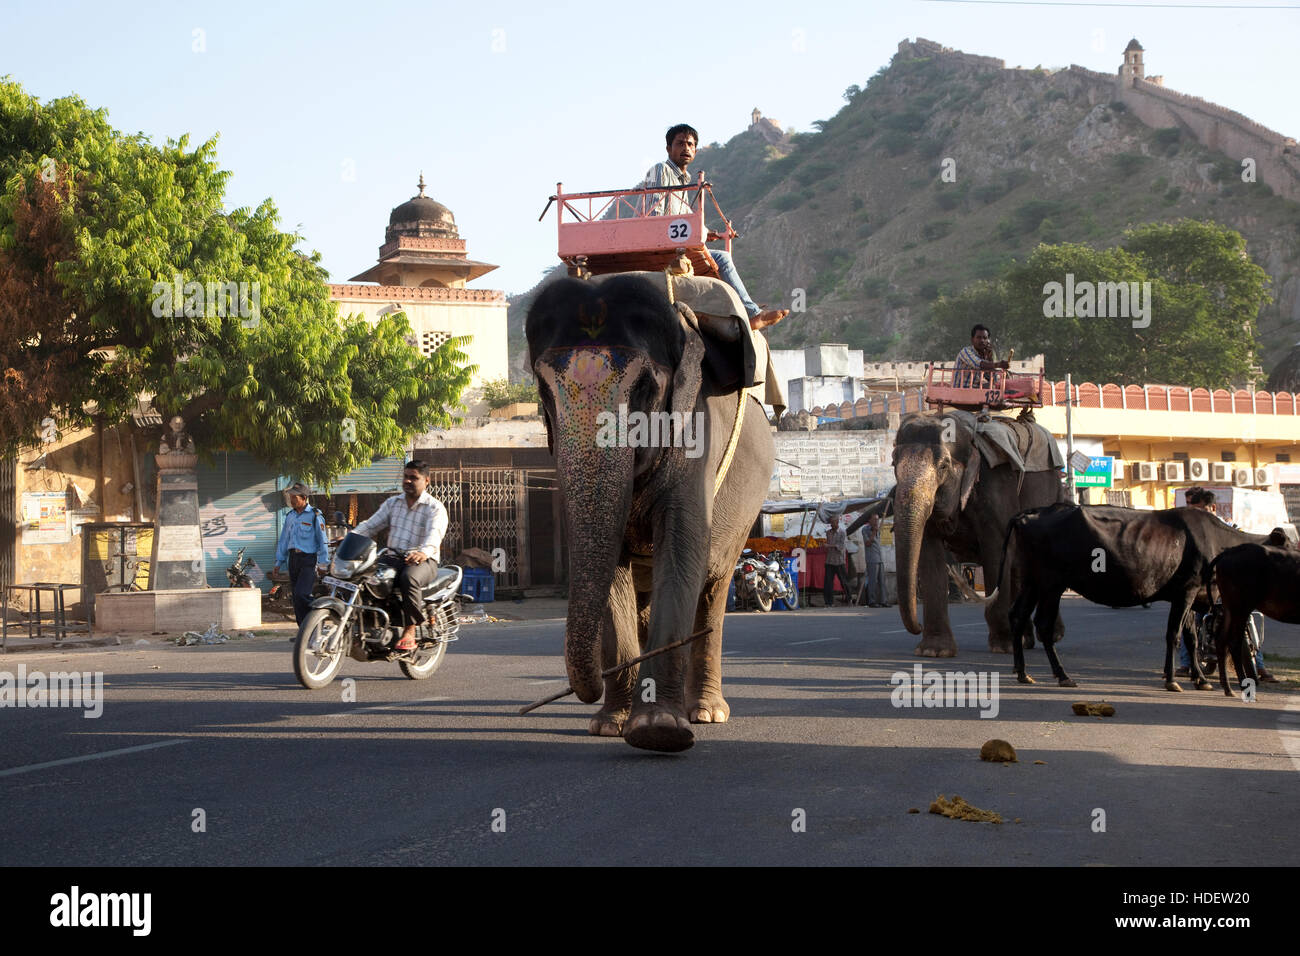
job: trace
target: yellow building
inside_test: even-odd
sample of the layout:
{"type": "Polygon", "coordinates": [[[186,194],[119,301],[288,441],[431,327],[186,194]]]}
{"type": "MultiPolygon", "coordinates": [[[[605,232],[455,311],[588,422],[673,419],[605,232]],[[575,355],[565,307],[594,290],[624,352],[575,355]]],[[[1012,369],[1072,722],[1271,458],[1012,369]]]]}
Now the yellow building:
{"type": "MultiPolygon", "coordinates": [[[[1072,428],[1076,445],[1088,455],[1113,457],[1116,461],[1112,489],[1090,488],[1080,500],[1159,509],[1176,506],[1178,490],[1198,485],[1221,492],[1235,487],[1283,492],[1293,517],[1300,512],[1300,395],[1285,393],[1193,389],[1177,386],[1121,386],[1110,384],[1081,383],[1073,388],[1072,428]]],[[[1043,408],[1036,410],[1036,419],[1060,438],[1066,435],[1066,383],[1049,384],[1043,408]]]]}
{"type": "Polygon", "coordinates": [[[498,267],[468,258],[465,240],[461,239],[451,210],[425,195],[425,182],[421,174],[417,195],[393,209],[376,264],[343,284],[330,284],[331,299],[338,302],[341,312],[361,315],[371,322],[399,310],[407,315],[421,351],[428,355],[451,336],[472,335],[472,342],[463,350],[478,369],[470,387],[508,375],[507,324],[507,301],[502,291],[467,288],[467,283],[498,267]]]}

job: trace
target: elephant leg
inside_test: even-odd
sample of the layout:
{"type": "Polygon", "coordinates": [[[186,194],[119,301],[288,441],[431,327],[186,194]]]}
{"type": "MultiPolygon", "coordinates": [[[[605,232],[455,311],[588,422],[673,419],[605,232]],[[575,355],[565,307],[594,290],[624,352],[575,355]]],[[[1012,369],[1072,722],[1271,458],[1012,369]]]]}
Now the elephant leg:
{"type": "Polygon", "coordinates": [[[721,667],[722,633],[730,576],[725,574],[707,586],[700,602],[695,621],[695,631],[708,627],[709,633],[691,643],[686,697],[687,711],[691,723],[723,723],[729,719],[729,707],[721,691],[721,667]]]}
{"type": "MultiPolygon", "coordinates": [[[[1007,569],[1009,581],[1006,586],[998,587],[995,599],[986,603],[984,614],[988,630],[988,647],[992,653],[1013,653],[1013,639],[1010,618],[1010,611],[1013,595],[1019,592],[1018,568],[1013,566],[1007,569]]],[[[1002,542],[985,535],[980,540],[980,556],[986,583],[986,593],[990,590],[989,581],[997,582],[1003,558],[1001,551],[1002,542]]],[[[1026,628],[1026,634],[1032,634],[1032,624],[1026,628]]],[[[1025,646],[1032,647],[1032,635],[1025,646]]]]}
{"type": "MultiPolygon", "coordinates": [[[[697,614],[707,566],[711,520],[711,500],[706,497],[705,472],[699,468],[689,486],[685,481],[658,505],[653,550],[658,559],[653,581],[647,651],[660,649],[690,635],[697,614]]],[[[654,656],[641,663],[630,716],[624,728],[624,740],[634,747],[663,752],[678,752],[692,747],[694,740],[685,706],[685,679],[686,647],[654,656]]]]}
{"type": "MultiPolygon", "coordinates": [[[[601,639],[602,669],[608,669],[637,656],[640,610],[630,567],[625,564],[616,568],[606,609],[601,639]]],[[[604,678],[604,693],[602,705],[589,722],[589,734],[599,736],[621,736],[630,711],[639,669],[633,667],[604,678]]]]}
{"type": "Polygon", "coordinates": [[[957,651],[948,616],[948,572],[941,539],[927,530],[922,539],[918,565],[918,572],[923,610],[922,639],[913,652],[916,656],[937,657],[954,657],[957,651]]]}

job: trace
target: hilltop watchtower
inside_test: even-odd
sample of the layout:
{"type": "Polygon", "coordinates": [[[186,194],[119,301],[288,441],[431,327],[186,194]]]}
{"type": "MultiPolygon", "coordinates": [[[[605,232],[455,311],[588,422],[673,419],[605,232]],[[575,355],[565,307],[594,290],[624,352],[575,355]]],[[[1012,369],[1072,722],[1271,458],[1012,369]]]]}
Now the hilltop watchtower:
{"type": "Polygon", "coordinates": [[[1125,87],[1132,86],[1135,80],[1140,80],[1145,78],[1143,59],[1143,46],[1133,37],[1124,50],[1124,60],[1119,69],[1120,84],[1125,87]]]}

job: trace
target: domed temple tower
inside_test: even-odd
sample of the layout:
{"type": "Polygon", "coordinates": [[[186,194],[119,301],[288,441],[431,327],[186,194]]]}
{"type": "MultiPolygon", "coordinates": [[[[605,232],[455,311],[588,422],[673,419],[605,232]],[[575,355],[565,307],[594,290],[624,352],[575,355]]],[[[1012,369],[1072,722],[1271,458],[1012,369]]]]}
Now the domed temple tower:
{"type": "Polygon", "coordinates": [[[400,310],[406,314],[421,352],[429,354],[452,336],[471,335],[474,339],[464,350],[470,362],[479,366],[472,387],[488,379],[506,377],[508,363],[505,295],[502,291],[467,288],[467,284],[498,267],[468,258],[465,241],[461,237],[452,211],[425,194],[426,184],[421,173],[416,195],[392,209],[377,263],[344,284],[331,284],[331,298],[339,303],[341,313],[360,314],[371,321],[400,310]]]}

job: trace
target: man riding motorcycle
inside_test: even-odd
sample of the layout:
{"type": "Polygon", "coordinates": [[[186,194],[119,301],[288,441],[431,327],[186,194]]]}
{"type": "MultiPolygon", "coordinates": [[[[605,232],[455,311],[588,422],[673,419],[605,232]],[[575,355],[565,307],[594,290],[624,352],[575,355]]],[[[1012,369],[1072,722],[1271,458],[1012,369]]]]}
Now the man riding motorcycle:
{"type": "Polygon", "coordinates": [[[427,492],[430,469],[426,462],[416,459],[405,464],[403,475],[403,492],[386,500],[375,514],[355,527],[353,532],[373,538],[379,532],[388,529],[387,547],[389,551],[380,560],[398,569],[397,589],[401,592],[405,625],[396,650],[415,650],[417,645],[415,637],[417,626],[424,621],[422,590],[436,576],[440,554],[440,546],[448,526],[448,513],[443,504],[427,492]]]}

